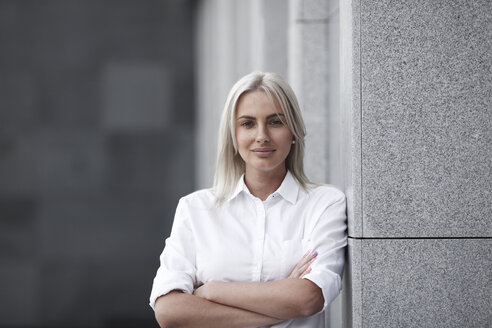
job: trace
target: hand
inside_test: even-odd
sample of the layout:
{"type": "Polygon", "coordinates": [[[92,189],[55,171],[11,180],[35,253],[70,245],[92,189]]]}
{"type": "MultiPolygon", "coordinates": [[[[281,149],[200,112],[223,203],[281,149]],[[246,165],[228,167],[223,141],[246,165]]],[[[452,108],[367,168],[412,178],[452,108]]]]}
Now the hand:
{"type": "Polygon", "coordinates": [[[318,254],[317,251],[313,251],[309,250],[306,253],[296,265],[290,274],[288,278],[301,278],[306,274],[310,272],[311,270],[310,264],[314,261],[318,254]]]}
{"type": "Polygon", "coordinates": [[[193,295],[206,299],[205,295],[206,293],[206,284],[205,284],[194,290],[193,295]]]}
{"type": "Polygon", "coordinates": [[[209,300],[210,300],[211,294],[210,294],[213,287],[214,282],[212,281],[213,282],[208,282],[206,283],[194,290],[193,295],[209,300]]]}

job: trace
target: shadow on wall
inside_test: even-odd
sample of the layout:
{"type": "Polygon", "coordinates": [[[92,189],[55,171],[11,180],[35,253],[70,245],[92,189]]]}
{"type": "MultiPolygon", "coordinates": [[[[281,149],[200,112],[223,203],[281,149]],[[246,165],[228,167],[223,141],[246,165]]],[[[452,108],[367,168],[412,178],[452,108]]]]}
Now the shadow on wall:
{"type": "Polygon", "coordinates": [[[175,207],[180,196],[193,190],[194,185],[193,9],[194,1],[120,0],[101,1],[65,0],[25,1],[2,0],[0,6],[0,162],[0,327],[157,327],[148,299],[159,256],[171,226],[175,207]]]}

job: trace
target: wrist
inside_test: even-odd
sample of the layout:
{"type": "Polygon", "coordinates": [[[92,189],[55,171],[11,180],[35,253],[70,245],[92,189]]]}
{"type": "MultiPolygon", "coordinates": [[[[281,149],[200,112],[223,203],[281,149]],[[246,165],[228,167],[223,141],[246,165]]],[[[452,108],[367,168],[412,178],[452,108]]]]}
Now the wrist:
{"type": "Polygon", "coordinates": [[[214,287],[216,283],[212,281],[206,283],[202,286],[203,288],[203,292],[202,297],[210,301],[214,301],[213,297],[213,293],[214,287]]]}

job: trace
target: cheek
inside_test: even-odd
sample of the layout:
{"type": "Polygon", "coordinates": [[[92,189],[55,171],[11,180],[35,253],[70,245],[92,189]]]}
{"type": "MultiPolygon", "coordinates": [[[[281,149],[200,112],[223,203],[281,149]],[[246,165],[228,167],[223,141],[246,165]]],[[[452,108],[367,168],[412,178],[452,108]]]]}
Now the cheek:
{"type": "Polygon", "coordinates": [[[244,131],[236,133],[236,143],[239,149],[240,148],[248,147],[251,142],[252,137],[251,139],[250,133],[248,133],[244,131]]]}
{"type": "Polygon", "coordinates": [[[290,131],[283,131],[282,133],[278,135],[278,143],[280,146],[281,144],[283,149],[289,149],[291,148],[293,136],[291,132],[290,134],[290,131]]]}
{"type": "Polygon", "coordinates": [[[246,146],[244,142],[241,138],[236,138],[237,151],[240,157],[244,159],[245,152],[246,146]]]}

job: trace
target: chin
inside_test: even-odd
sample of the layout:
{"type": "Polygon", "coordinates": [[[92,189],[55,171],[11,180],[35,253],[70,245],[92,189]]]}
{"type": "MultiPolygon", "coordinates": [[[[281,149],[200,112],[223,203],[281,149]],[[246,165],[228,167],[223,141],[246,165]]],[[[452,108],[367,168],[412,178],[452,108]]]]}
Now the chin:
{"type": "Polygon", "coordinates": [[[269,164],[264,163],[263,165],[259,164],[260,165],[251,165],[250,168],[255,170],[263,172],[268,173],[268,172],[273,173],[277,171],[282,169],[282,163],[274,164],[269,164]]]}

